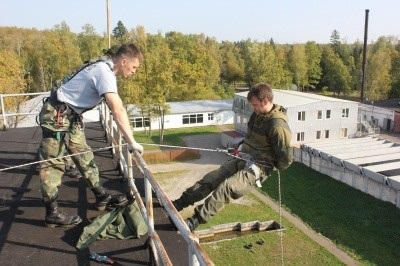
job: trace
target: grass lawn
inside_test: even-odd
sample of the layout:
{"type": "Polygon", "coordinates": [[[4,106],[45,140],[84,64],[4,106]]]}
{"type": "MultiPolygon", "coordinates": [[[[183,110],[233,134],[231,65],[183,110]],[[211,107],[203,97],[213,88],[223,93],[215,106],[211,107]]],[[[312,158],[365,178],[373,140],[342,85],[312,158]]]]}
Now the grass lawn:
{"type": "MultiPolygon", "coordinates": [[[[330,239],[342,249],[365,265],[400,265],[400,210],[391,203],[384,202],[307,167],[300,163],[294,163],[286,171],[281,172],[282,205],[292,213],[299,217],[313,229],[330,239]]],[[[278,178],[275,172],[266,182],[262,189],[273,199],[278,200],[278,178]]]]}

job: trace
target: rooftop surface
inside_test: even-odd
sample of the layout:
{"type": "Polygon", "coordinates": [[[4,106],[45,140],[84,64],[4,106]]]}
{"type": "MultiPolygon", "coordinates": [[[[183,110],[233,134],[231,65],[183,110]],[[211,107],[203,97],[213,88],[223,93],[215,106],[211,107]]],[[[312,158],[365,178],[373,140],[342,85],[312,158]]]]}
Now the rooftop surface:
{"type": "MultiPolygon", "coordinates": [[[[37,165],[31,165],[0,172],[0,265],[95,265],[88,259],[91,251],[114,258],[116,265],[150,265],[150,254],[145,244],[148,235],[145,235],[138,239],[122,240],[109,240],[95,241],[87,249],[77,250],[75,246],[84,227],[89,224],[91,220],[103,213],[94,210],[95,199],[92,193],[87,187],[83,180],[65,177],[59,189],[59,204],[62,210],[70,214],[79,214],[84,222],[72,228],[44,228],[45,209],[41,200],[40,185],[37,165]]],[[[38,160],[37,153],[41,139],[41,129],[37,127],[10,129],[6,131],[0,131],[0,169],[33,162],[38,160]]],[[[188,255],[187,245],[179,233],[172,228],[165,211],[154,197],[154,217],[155,229],[160,237],[173,265],[188,265],[188,255]]],[[[101,182],[111,194],[125,194],[127,185],[120,176],[113,163],[111,151],[105,150],[95,153],[95,158],[100,171],[101,182]]],[[[94,150],[107,146],[100,123],[87,123],[85,129],[88,143],[94,150]]],[[[137,177],[134,182],[142,194],[143,188],[143,179],[137,177]]]]}

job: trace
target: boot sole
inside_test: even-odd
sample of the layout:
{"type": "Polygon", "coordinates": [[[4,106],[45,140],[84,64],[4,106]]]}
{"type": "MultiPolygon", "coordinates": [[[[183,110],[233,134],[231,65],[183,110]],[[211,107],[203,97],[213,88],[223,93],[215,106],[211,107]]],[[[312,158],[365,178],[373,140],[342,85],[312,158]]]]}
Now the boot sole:
{"type": "Polygon", "coordinates": [[[82,221],[82,219],[80,219],[80,220],[74,223],[70,224],[58,224],[46,223],[45,221],[45,227],[48,228],[56,228],[54,227],[68,228],[73,227],[81,223],[82,221]]]}

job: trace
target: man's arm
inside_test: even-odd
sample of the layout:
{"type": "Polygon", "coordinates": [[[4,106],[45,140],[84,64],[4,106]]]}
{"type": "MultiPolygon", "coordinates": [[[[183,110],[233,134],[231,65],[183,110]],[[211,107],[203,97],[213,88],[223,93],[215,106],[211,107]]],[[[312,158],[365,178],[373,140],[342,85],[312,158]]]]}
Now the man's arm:
{"type": "Polygon", "coordinates": [[[134,139],[132,130],[131,129],[127,113],[122,103],[121,99],[117,93],[105,93],[105,98],[108,106],[111,110],[115,121],[119,129],[121,130],[124,137],[128,144],[133,145],[136,143],[135,139],[134,139]]]}
{"type": "Polygon", "coordinates": [[[282,170],[283,170],[290,166],[290,165],[293,161],[293,148],[290,144],[291,140],[291,135],[290,131],[282,127],[275,127],[272,131],[272,135],[271,142],[273,150],[275,154],[276,161],[274,164],[277,169],[282,170]]]}

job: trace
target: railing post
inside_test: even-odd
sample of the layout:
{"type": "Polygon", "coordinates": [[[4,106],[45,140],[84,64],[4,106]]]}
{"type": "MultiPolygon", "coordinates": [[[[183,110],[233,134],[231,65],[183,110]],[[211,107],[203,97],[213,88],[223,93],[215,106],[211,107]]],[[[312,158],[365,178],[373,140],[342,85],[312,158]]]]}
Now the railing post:
{"type": "Polygon", "coordinates": [[[5,130],[8,126],[6,119],[5,110],[3,95],[4,94],[0,94],[1,107],[3,119],[3,129],[5,130]]]}

